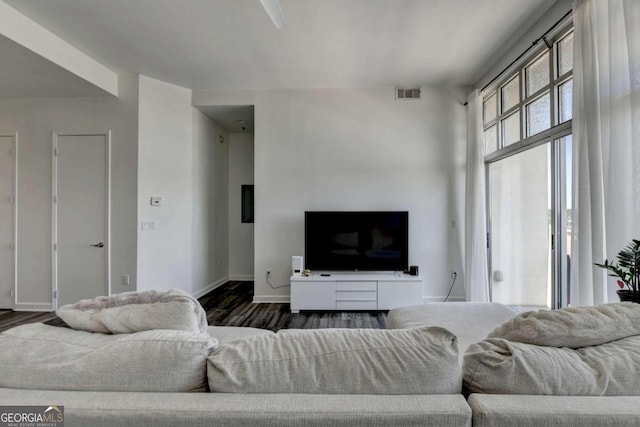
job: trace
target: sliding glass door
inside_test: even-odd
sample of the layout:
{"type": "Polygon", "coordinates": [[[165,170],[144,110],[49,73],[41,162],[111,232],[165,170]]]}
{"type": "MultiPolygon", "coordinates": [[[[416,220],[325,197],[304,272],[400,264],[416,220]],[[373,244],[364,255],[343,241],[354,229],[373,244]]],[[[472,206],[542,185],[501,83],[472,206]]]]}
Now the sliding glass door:
{"type": "Polygon", "coordinates": [[[553,308],[567,305],[569,300],[569,276],[571,257],[572,212],[571,205],[571,135],[541,143],[534,147],[488,164],[489,184],[490,231],[489,240],[491,275],[490,280],[492,301],[512,305],[553,308]]]}

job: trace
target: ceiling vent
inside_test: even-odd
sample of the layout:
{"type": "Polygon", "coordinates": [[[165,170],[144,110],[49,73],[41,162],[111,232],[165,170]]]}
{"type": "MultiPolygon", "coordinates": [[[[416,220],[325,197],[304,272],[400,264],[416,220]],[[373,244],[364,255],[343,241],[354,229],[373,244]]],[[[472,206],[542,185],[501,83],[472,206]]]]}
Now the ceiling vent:
{"type": "Polygon", "coordinates": [[[421,97],[421,89],[419,88],[406,89],[402,88],[396,88],[396,99],[400,100],[411,99],[420,99],[421,97]]]}

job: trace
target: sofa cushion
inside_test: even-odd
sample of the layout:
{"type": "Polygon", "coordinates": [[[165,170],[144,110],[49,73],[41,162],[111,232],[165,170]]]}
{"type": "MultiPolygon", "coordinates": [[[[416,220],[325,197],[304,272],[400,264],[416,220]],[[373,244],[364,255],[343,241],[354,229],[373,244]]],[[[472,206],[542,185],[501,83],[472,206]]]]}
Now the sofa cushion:
{"type": "Polygon", "coordinates": [[[207,329],[206,313],[197,300],[183,291],[176,289],[165,291],[152,290],[140,292],[129,292],[83,300],[73,304],[64,305],[57,310],[56,314],[72,328],[91,332],[112,333],[127,333],[157,329],[166,329],[183,330],[198,333],[205,333],[207,329]]]}
{"type": "Polygon", "coordinates": [[[640,334],[640,304],[627,302],[595,306],[573,307],[556,310],[547,310],[523,313],[504,323],[489,333],[488,338],[502,338],[512,341],[547,346],[577,348],[601,344],[627,337],[640,334]]]}
{"type": "Polygon", "coordinates": [[[457,336],[461,356],[471,343],[483,340],[492,329],[515,316],[517,313],[509,307],[496,303],[449,302],[445,303],[430,303],[398,308],[390,310],[387,316],[387,324],[390,329],[411,328],[434,326],[444,327],[457,336]]]}
{"type": "Polygon", "coordinates": [[[258,336],[231,342],[218,348],[208,359],[208,378],[211,391],[239,393],[304,393],[327,394],[444,394],[459,393],[461,389],[461,378],[456,337],[444,328],[431,328],[396,330],[350,329],[309,330],[294,333],[258,336]]]}
{"type": "Polygon", "coordinates": [[[206,391],[206,358],[216,343],[209,335],[170,330],[155,330],[123,335],[110,335],[81,331],[36,323],[16,327],[0,334],[0,387],[36,389],[95,391],[172,391],[177,392],[206,391]]]}
{"type": "Polygon", "coordinates": [[[570,395],[576,396],[585,395],[593,396],[616,395],[640,396],[640,334],[600,345],[576,349],[539,346],[493,338],[470,345],[464,357],[464,385],[470,392],[501,394],[570,395]]]}

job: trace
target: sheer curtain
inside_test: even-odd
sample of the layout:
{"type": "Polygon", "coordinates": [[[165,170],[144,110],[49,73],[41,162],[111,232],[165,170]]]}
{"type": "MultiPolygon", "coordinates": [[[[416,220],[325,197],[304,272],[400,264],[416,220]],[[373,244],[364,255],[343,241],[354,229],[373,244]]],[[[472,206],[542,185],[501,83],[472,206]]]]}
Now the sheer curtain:
{"type": "Polygon", "coordinates": [[[489,301],[488,282],[487,251],[486,246],[486,213],[484,151],[484,138],[482,122],[482,95],[476,90],[468,96],[468,127],[467,150],[467,165],[465,207],[465,271],[464,278],[466,301],[485,302],[489,301]]]}
{"type": "Polygon", "coordinates": [[[575,148],[573,153],[574,171],[573,205],[578,214],[574,216],[572,246],[573,258],[571,280],[572,305],[588,305],[617,301],[615,280],[607,278],[605,271],[592,264],[614,256],[633,238],[640,238],[640,0],[575,0],[574,5],[574,62],[573,127],[575,148]]]}

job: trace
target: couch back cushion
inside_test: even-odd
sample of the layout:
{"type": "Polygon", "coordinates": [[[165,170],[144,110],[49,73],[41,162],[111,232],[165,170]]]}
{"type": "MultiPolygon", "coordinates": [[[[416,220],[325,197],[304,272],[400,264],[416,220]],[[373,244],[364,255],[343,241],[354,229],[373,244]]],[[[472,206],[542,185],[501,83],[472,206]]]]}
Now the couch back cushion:
{"type": "Polygon", "coordinates": [[[508,341],[504,339],[492,338],[471,345],[465,354],[463,367],[465,388],[471,392],[501,394],[563,395],[582,396],[619,395],[640,396],[640,336],[636,335],[600,345],[576,349],[542,346],[508,341]]]}
{"type": "Polygon", "coordinates": [[[640,304],[626,302],[594,306],[572,307],[555,310],[546,310],[523,313],[505,322],[489,333],[488,338],[501,338],[511,341],[545,346],[579,348],[601,344],[640,334],[640,304]]]}
{"type": "Polygon", "coordinates": [[[342,329],[306,330],[293,333],[258,336],[236,341],[221,346],[208,357],[208,378],[211,391],[237,393],[303,393],[326,394],[451,394],[461,392],[461,369],[458,358],[457,338],[445,329],[437,327],[398,330],[342,329]]]}
{"type": "Polygon", "coordinates": [[[122,334],[157,329],[183,330],[196,333],[207,333],[207,324],[206,313],[196,298],[179,289],[171,289],[166,291],[152,290],[137,292],[128,292],[82,300],[75,303],[62,306],[57,311],[57,315],[65,321],[71,328],[93,332],[122,334]]]}
{"type": "Polygon", "coordinates": [[[174,392],[207,391],[206,358],[216,344],[215,339],[206,334],[197,334],[183,331],[165,330],[155,330],[123,335],[109,335],[75,330],[36,323],[16,327],[0,334],[0,387],[28,389],[74,390],[83,391],[141,391],[174,392]]]}

